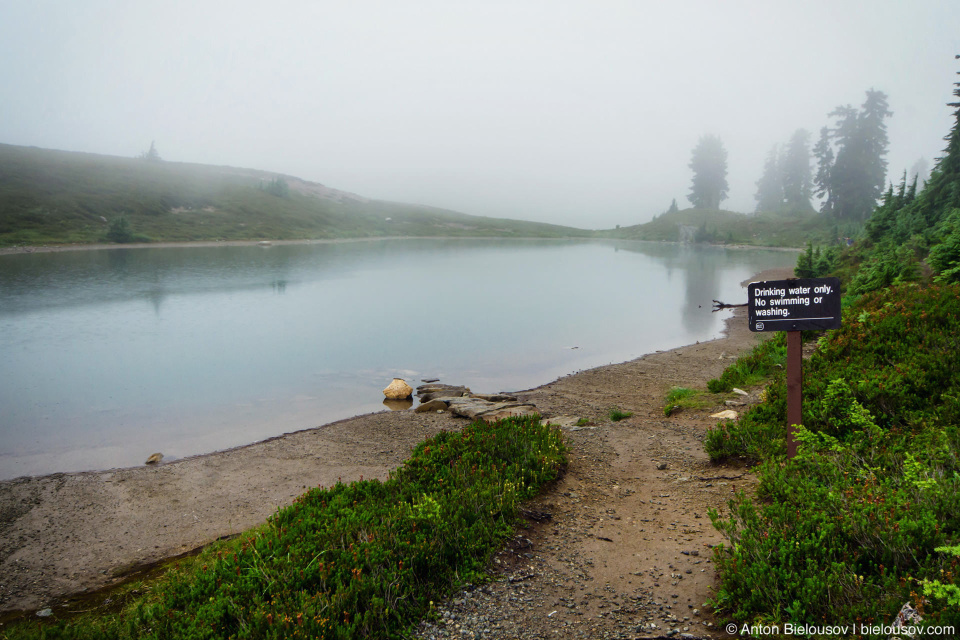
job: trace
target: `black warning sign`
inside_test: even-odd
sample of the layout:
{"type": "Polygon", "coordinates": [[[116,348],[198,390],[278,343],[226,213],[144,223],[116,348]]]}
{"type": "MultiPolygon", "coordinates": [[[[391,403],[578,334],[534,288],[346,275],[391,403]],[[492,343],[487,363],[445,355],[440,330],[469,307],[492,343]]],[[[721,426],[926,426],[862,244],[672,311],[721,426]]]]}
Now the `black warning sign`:
{"type": "Polygon", "coordinates": [[[748,317],[750,330],[755,332],[817,330],[835,329],[841,327],[841,303],[840,282],[838,278],[809,278],[758,282],[748,284],[748,317]]]}

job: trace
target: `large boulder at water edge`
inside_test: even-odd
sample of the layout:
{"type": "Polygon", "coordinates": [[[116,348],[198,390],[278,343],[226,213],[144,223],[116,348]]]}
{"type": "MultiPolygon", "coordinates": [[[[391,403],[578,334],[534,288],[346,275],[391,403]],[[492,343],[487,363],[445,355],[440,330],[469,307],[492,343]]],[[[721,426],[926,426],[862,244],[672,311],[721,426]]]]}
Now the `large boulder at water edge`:
{"type": "Polygon", "coordinates": [[[413,393],[413,388],[408,385],[403,379],[398,378],[394,378],[392,382],[383,390],[383,392],[387,399],[392,399],[399,400],[411,397],[413,393]]]}
{"type": "Polygon", "coordinates": [[[435,383],[422,385],[417,388],[417,394],[421,402],[425,403],[437,398],[458,397],[466,396],[470,394],[470,389],[464,386],[457,386],[445,384],[435,383]]]}

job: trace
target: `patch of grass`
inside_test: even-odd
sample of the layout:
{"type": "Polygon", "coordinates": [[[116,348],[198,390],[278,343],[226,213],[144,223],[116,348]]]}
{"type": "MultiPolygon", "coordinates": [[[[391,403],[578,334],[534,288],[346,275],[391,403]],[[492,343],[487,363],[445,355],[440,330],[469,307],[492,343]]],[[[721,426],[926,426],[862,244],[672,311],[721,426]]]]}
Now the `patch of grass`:
{"type": "Polygon", "coordinates": [[[677,386],[670,389],[666,397],[663,412],[666,417],[684,409],[701,409],[709,407],[719,403],[720,399],[714,394],[708,394],[702,391],[677,386]]]}
{"type": "Polygon", "coordinates": [[[591,424],[590,420],[586,418],[581,418],[576,422],[576,426],[587,426],[591,424]]]}
{"type": "Polygon", "coordinates": [[[489,425],[479,421],[457,433],[444,432],[418,445],[409,460],[385,481],[369,480],[310,490],[270,518],[267,523],[231,541],[215,544],[165,575],[117,615],[83,617],[70,622],[37,623],[31,620],[4,631],[5,638],[339,638],[395,638],[403,636],[429,611],[433,602],[466,583],[483,579],[489,557],[511,533],[522,501],[534,496],[544,484],[556,478],[566,461],[561,432],[532,418],[518,418],[489,425]]]}
{"type": "Polygon", "coordinates": [[[608,415],[611,421],[620,421],[627,418],[631,417],[634,413],[628,411],[624,411],[618,408],[614,408],[610,410],[608,415]]]}
{"type": "Polygon", "coordinates": [[[746,387],[758,384],[768,379],[776,373],[783,371],[786,364],[786,334],[782,332],[777,332],[774,337],[759,344],[749,353],[740,357],[731,365],[727,367],[720,377],[709,381],[707,385],[709,391],[713,393],[720,393],[729,392],[735,387],[746,387]]]}

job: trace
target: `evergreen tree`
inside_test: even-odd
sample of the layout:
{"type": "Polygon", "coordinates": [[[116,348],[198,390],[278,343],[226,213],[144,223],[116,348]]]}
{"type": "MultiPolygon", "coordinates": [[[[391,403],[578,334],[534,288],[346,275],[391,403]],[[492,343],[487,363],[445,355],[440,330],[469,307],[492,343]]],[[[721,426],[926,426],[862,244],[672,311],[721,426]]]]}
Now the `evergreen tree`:
{"type": "Polygon", "coordinates": [[[925,158],[926,157],[920,157],[911,167],[908,175],[913,176],[921,188],[925,181],[926,182],[929,177],[929,164],[925,158]]]}
{"type": "Polygon", "coordinates": [[[959,101],[948,103],[948,106],[953,107],[955,121],[949,133],[945,138],[948,144],[943,156],[937,160],[925,193],[929,191],[930,204],[937,208],[951,208],[960,206],[960,82],[956,82],[953,94],[959,101]]]}
{"type": "Polygon", "coordinates": [[[673,198],[670,206],[666,212],[666,213],[670,214],[672,213],[676,213],[680,210],[678,206],[675,198],[673,198]]]}
{"type": "Polygon", "coordinates": [[[831,177],[834,161],[834,154],[831,142],[831,135],[829,127],[823,127],[820,132],[820,137],[813,149],[813,154],[817,161],[818,170],[813,182],[815,187],[814,195],[822,199],[821,212],[825,214],[832,214],[833,202],[831,177]]]}
{"type": "MultiPolygon", "coordinates": [[[[865,233],[873,245],[868,260],[873,266],[867,272],[855,289],[867,292],[889,281],[915,279],[919,273],[919,262],[927,251],[926,262],[933,271],[935,280],[960,283],[960,100],[949,103],[954,109],[954,122],[947,140],[947,147],[923,187],[918,192],[918,173],[905,173],[899,187],[890,186],[881,204],[866,223],[865,233]],[[873,277],[881,271],[891,275],[885,278],[873,277]]],[[[960,83],[955,83],[954,96],[960,99],[960,83]]]]}
{"type": "Polygon", "coordinates": [[[862,147],[858,135],[858,113],[851,105],[837,107],[829,115],[837,120],[831,135],[837,146],[836,157],[830,172],[830,189],[833,200],[830,213],[839,218],[854,218],[852,204],[858,201],[857,192],[862,180],[858,178],[861,152],[862,147]]]}
{"type": "Polygon", "coordinates": [[[865,220],[877,205],[877,201],[884,189],[887,163],[885,159],[888,143],[885,120],[891,113],[888,108],[887,96],[882,92],[871,89],[859,111],[849,105],[838,107],[828,115],[837,119],[833,130],[821,131],[821,138],[814,150],[820,164],[815,182],[818,195],[827,197],[821,210],[838,218],[856,221],[865,220]],[[829,141],[837,146],[835,160],[829,164],[829,141]]]}
{"type": "Polygon", "coordinates": [[[863,218],[867,217],[884,189],[887,169],[886,155],[889,143],[885,121],[893,113],[889,110],[886,93],[872,89],[867,92],[867,97],[861,108],[858,120],[858,131],[863,147],[864,197],[870,196],[868,209],[863,218]]]}
{"type": "Polygon", "coordinates": [[[775,144],[768,153],[762,176],[757,182],[757,192],[755,196],[757,203],[757,212],[765,211],[770,212],[780,210],[784,202],[783,187],[783,179],[778,145],[775,144]]]}
{"type": "Polygon", "coordinates": [[[261,182],[260,189],[265,192],[278,197],[285,198],[289,198],[289,185],[283,178],[277,177],[269,182],[265,187],[261,182]]]}
{"type": "Polygon", "coordinates": [[[728,184],[726,179],[727,171],[727,153],[719,137],[710,134],[702,136],[692,153],[692,158],[689,165],[694,174],[690,193],[687,198],[695,207],[709,209],[718,209],[721,202],[727,198],[728,184]]]}
{"type": "Polygon", "coordinates": [[[159,162],[162,160],[158,152],[155,147],[155,142],[151,140],[151,144],[149,150],[141,153],[140,156],[141,159],[151,162],[159,162]]]}
{"type": "Polygon", "coordinates": [[[810,200],[812,193],[812,181],[810,165],[810,153],[809,149],[810,133],[803,129],[798,129],[793,135],[785,150],[785,155],[781,164],[783,198],[788,208],[795,211],[806,211],[810,209],[810,200]]]}

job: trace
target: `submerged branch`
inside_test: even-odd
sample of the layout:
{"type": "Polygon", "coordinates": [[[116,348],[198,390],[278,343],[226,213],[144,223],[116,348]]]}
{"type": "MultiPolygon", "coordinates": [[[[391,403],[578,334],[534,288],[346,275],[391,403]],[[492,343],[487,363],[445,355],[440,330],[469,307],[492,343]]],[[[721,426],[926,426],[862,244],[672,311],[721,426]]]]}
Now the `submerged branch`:
{"type": "Polygon", "coordinates": [[[730,304],[722,302],[717,300],[713,300],[714,308],[713,306],[712,313],[726,308],[745,307],[750,303],[734,304],[730,304]]]}

